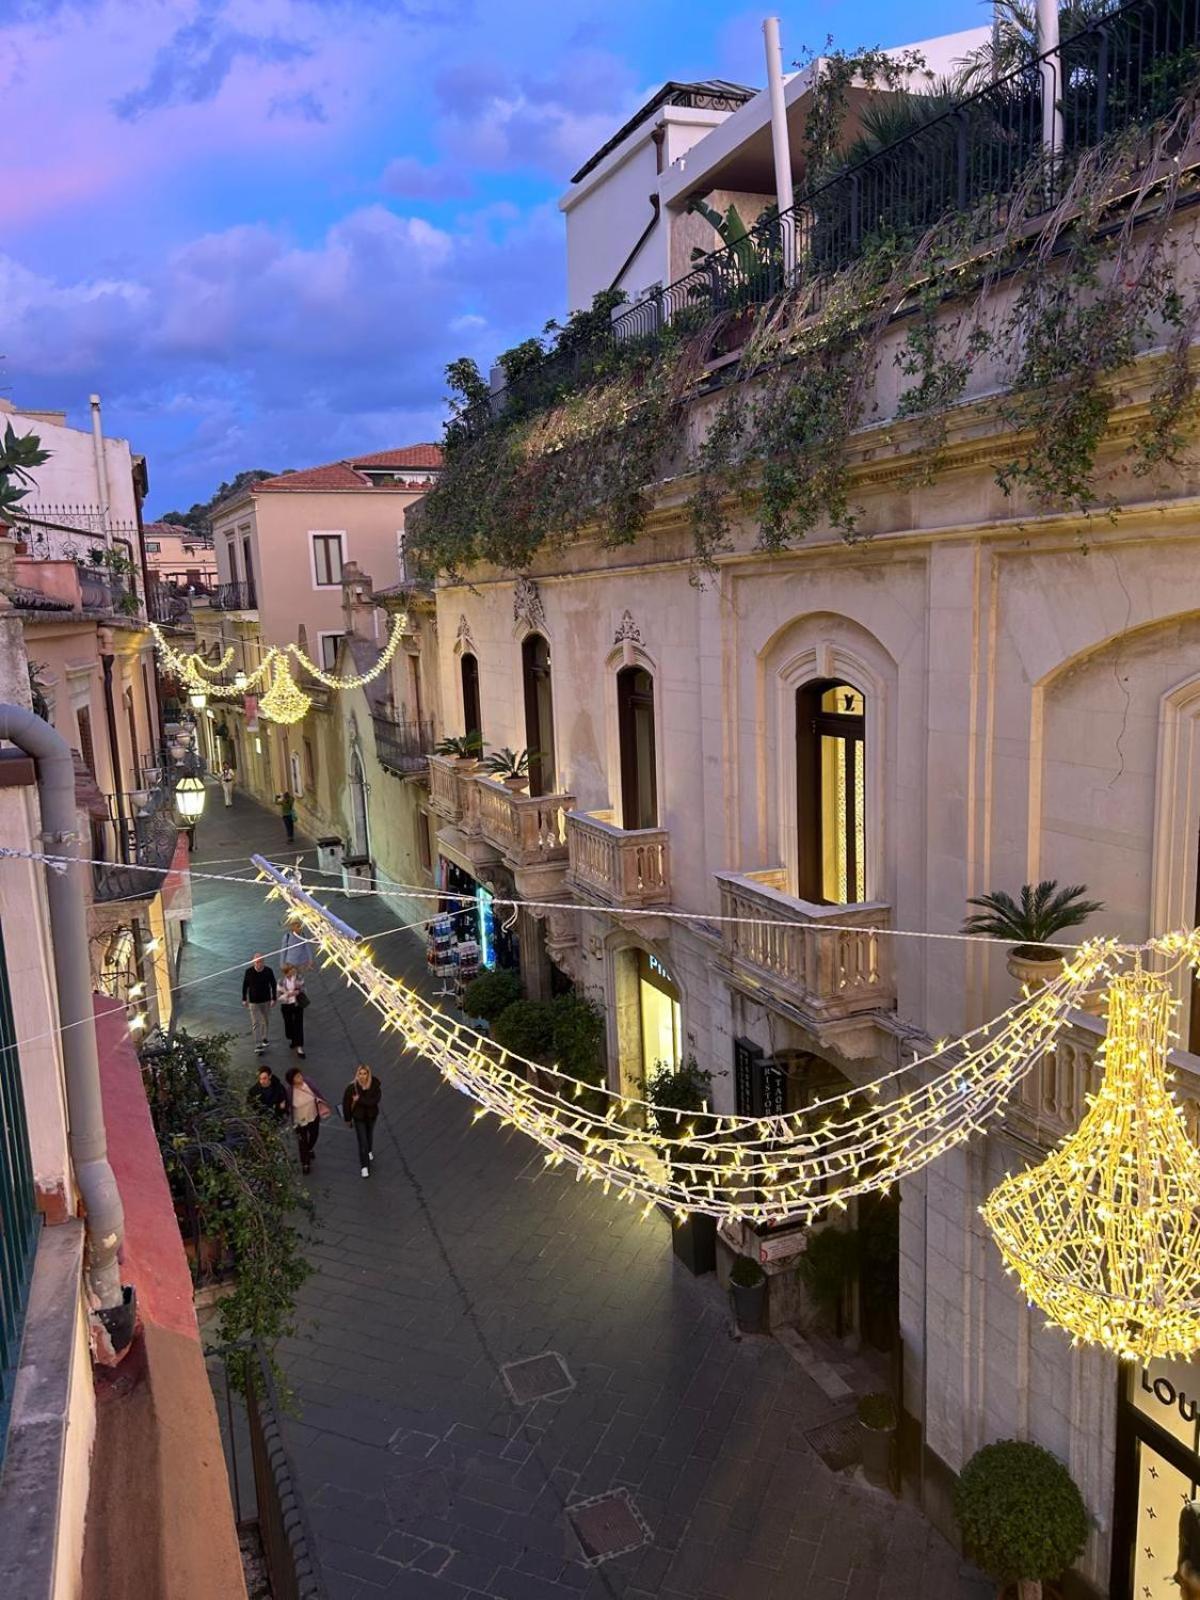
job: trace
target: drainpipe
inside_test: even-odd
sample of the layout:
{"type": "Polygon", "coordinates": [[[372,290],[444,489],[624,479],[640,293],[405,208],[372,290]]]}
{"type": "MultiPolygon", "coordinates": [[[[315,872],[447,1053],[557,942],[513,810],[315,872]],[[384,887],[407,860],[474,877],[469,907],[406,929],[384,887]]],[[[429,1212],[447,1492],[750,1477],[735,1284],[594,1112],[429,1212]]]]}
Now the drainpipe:
{"type": "Polygon", "coordinates": [[[1061,107],[1061,76],[1060,33],[1058,0],[1036,0],[1037,53],[1041,57],[1050,57],[1040,63],[1042,94],[1042,141],[1047,154],[1054,159],[1062,149],[1064,140],[1064,125],[1061,107]]]}
{"type": "Polygon", "coordinates": [[[793,282],[795,268],[795,241],[793,209],[794,199],[782,61],[779,18],[771,17],[763,21],[777,204],[779,212],[785,283],[793,282]]]}
{"type": "Polygon", "coordinates": [[[99,394],[91,394],[90,401],[94,452],[97,486],[103,513],[104,534],[106,546],[110,545],[110,496],[101,417],[101,402],[99,394]]]}
{"type": "Polygon", "coordinates": [[[133,1293],[121,1285],[119,1255],[125,1226],[121,1198],[107,1154],[86,927],[86,864],[80,860],[80,838],[77,832],[74,765],[70,747],[60,734],[28,709],[0,703],[0,739],[11,741],[35,762],[42,830],[40,841],[47,852],[71,860],[65,871],[46,870],[46,884],[62,1030],[61,1036],[69,1123],[69,1144],[77,1185],[84,1202],[88,1252],[84,1278],[116,1352],[124,1348],[132,1336],[135,1308],[133,1293]]]}
{"type": "Polygon", "coordinates": [[[112,674],[114,657],[111,651],[111,635],[108,629],[98,629],[98,641],[103,674],[105,708],[117,825],[119,859],[126,864],[129,860],[128,837],[126,825],[119,746],[113,691],[112,674]]]}

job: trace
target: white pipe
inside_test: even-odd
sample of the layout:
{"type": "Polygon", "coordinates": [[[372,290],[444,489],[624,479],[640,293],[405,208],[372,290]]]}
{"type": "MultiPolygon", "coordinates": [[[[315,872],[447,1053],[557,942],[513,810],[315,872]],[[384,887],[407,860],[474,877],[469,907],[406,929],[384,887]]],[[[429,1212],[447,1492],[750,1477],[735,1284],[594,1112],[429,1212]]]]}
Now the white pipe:
{"type": "Polygon", "coordinates": [[[1037,53],[1041,57],[1051,56],[1041,62],[1043,145],[1052,156],[1061,151],[1064,143],[1064,129],[1061,105],[1062,88],[1058,0],[1036,0],[1037,53]]]}
{"type": "Polygon", "coordinates": [[[111,546],[110,496],[101,415],[101,400],[99,394],[91,394],[90,400],[93,440],[97,485],[103,516],[105,543],[111,546]]]}
{"type": "Polygon", "coordinates": [[[763,23],[775,176],[776,198],[781,220],[785,278],[789,283],[794,275],[795,256],[794,241],[794,219],[791,215],[794,199],[782,61],[779,18],[770,16],[763,23]]]}

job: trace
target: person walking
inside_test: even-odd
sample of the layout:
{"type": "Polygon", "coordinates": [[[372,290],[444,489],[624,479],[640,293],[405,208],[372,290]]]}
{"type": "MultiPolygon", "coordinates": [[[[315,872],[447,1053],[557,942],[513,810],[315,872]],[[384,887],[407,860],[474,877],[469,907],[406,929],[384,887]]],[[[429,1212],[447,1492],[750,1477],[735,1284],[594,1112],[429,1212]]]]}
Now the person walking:
{"type": "Polygon", "coordinates": [[[314,966],[315,954],[312,942],[304,933],[301,918],[293,913],[284,918],[284,936],[282,950],[282,960],[285,966],[290,965],[302,973],[314,966]]]}
{"type": "Polygon", "coordinates": [[[255,953],[250,966],[245,970],[242,988],[242,1003],[249,1009],[256,1054],[262,1054],[267,1048],[270,1011],[277,1001],[277,984],[274,972],[265,962],[262,953],[255,953]]]}
{"type": "Polygon", "coordinates": [[[286,1073],[288,1112],[291,1123],[295,1130],[302,1172],[307,1174],[311,1169],[322,1118],[330,1114],[330,1107],[315,1084],[306,1080],[300,1068],[292,1067],[286,1073]]]}
{"type": "Polygon", "coordinates": [[[279,1000],[285,1035],[290,1048],[301,1058],[305,1058],[304,1041],[304,1012],[309,1002],[302,973],[290,963],[282,966],[282,981],[279,991],[279,1000]]]}
{"type": "Polygon", "coordinates": [[[255,1083],[251,1085],[246,1098],[252,1110],[261,1115],[269,1115],[280,1119],[286,1114],[288,1105],[287,1094],[282,1082],[268,1067],[263,1066],[259,1069],[255,1083]]]}
{"type": "Polygon", "coordinates": [[[233,791],[235,776],[232,768],[227,761],[221,769],[219,779],[226,809],[232,806],[233,791]]]}
{"type": "Polygon", "coordinates": [[[294,841],[295,829],[295,800],[289,789],[281,793],[277,794],[275,798],[280,807],[281,816],[286,832],[288,842],[294,841]]]}
{"type": "Polygon", "coordinates": [[[343,1095],[342,1112],[344,1120],[352,1124],[356,1135],[362,1178],[369,1178],[373,1158],[373,1129],[378,1117],[381,1097],[381,1084],[366,1064],[360,1064],[351,1083],[347,1085],[343,1095]]]}

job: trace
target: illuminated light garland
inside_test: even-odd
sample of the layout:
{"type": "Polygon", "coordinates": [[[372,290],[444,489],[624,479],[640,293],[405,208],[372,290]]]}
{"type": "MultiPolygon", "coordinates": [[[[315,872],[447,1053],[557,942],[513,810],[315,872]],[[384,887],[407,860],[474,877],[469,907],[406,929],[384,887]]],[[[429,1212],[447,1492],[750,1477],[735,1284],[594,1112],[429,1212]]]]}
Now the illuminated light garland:
{"type": "Polygon", "coordinates": [[[403,636],[409,629],[409,619],[405,613],[396,618],[388,641],[371,669],[365,673],[348,677],[340,677],[327,673],[307,656],[297,644],[289,644],[288,650],[311,676],[325,686],[335,689],[351,689],[365,686],[387,669],[397,650],[403,636]]]}
{"type": "Polygon", "coordinates": [[[681,1220],[690,1213],[757,1222],[808,1221],[829,1207],[842,1208],[853,1195],[887,1188],[980,1131],[1001,1113],[1016,1084],[1054,1039],[1071,1010],[1120,955],[1113,941],[1091,941],[1047,987],[1024,995],[1009,1011],[953,1046],[944,1045],[869,1084],[779,1117],[754,1118],[710,1112],[678,1113],[678,1134],[658,1132],[653,1108],[647,1101],[596,1086],[515,1056],[439,1011],[415,991],[382,971],[356,935],[262,857],[252,862],[271,887],[270,898],[283,898],[324,960],[361,991],[408,1047],[430,1059],[448,1083],[477,1102],[476,1119],[491,1114],[540,1143],[548,1166],[572,1165],[578,1179],[593,1180],[650,1210],[660,1204],[681,1220]],[[933,1074],[910,1089],[904,1084],[926,1068],[933,1074]]]}
{"type": "MultiPolygon", "coordinates": [[[[1200,1349],[1200,1154],[1189,1136],[1169,1085],[1170,1016],[1175,1004],[1163,976],[1143,970],[1139,956],[1135,970],[1114,977],[1108,991],[1108,1033],[1100,1054],[1104,1076],[1078,1128],[1040,1165],[1005,1178],[980,1209],[1010,1273],[1016,1275],[1027,1298],[1078,1343],[1096,1344],[1128,1360],[1186,1356],[1200,1349]]],[[[1154,942],[1157,949],[1196,963],[1200,956],[1200,932],[1154,942]]]]}
{"type": "Polygon", "coordinates": [[[276,655],[273,674],[270,685],[260,700],[258,708],[260,714],[277,723],[290,724],[303,720],[313,702],[296,684],[291,675],[285,655],[281,652],[276,655]]]}

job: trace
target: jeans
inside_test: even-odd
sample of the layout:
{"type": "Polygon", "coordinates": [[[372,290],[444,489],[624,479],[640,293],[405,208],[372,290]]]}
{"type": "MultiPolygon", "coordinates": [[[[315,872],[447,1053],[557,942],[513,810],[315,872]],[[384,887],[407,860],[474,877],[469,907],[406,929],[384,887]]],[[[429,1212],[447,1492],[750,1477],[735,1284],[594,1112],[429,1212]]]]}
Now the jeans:
{"type": "Polygon", "coordinates": [[[315,1118],[310,1122],[296,1125],[296,1134],[302,1171],[307,1172],[310,1168],[320,1129],[320,1118],[315,1118]]]}
{"type": "Polygon", "coordinates": [[[373,1139],[374,1119],[352,1118],[357,1140],[360,1165],[365,1167],[369,1163],[373,1139]]]}
{"type": "Polygon", "coordinates": [[[295,826],[295,820],[293,814],[285,814],[282,819],[286,832],[287,838],[289,842],[294,840],[295,826]]]}
{"type": "Polygon", "coordinates": [[[256,1048],[267,1045],[270,1010],[270,1004],[266,1002],[250,1002],[249,1007],[253,1035],[256,1048]]]}
{"type": "Polygon", "coordinates": [[[285,1004],[280,1006],[286,1040],[291,1045],[302,1049],[304,1045],[304,1008],[298,1005],[285,1004]]]}

